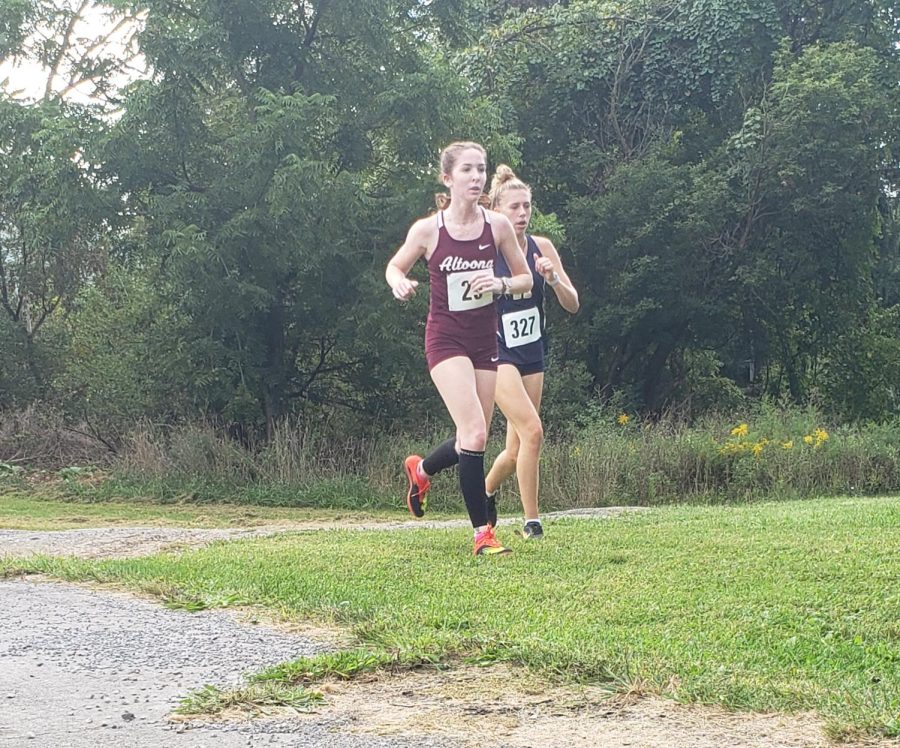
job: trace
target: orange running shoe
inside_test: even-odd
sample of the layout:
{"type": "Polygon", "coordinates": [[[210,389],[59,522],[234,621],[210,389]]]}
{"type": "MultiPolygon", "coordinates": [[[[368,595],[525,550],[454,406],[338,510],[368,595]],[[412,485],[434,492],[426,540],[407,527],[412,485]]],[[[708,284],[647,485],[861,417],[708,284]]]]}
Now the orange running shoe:
{"type": "Polygon", "coordinates": [[[475,536],[473,555],[499,555],[511,553],[510,549],[504,547],[495,537],[492,525],[488,524],[485,530],[475,536]]]}
{"type": "Polygon", "coordinates": [[[404,465],[409,482],[409,489],[407,495],[407,504],[410,511],[413,515],[420,518],[424,515],[427,504],[427,493],[430,487],[430,482],[427,478],[423,479],[418,477],[418,467],[423,458],[417,455],[410,455],[404,460],[404,465]]]}

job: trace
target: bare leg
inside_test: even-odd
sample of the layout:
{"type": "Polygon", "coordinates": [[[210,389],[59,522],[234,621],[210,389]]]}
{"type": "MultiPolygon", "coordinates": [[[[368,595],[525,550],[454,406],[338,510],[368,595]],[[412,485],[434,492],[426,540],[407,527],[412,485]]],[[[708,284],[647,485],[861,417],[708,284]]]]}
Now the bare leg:
{"type": "Polygon", "coordinates": [[[457,429],[457,442],[460,449],[483,451],[486,443],[487,429],[490,419],[488,408],[493,409],[494,388],[496,383],[496,372],[475,370],[470,359],[466,357],[456,356],[441,362],[431,370],[431,376],[457,429]]]}
{"type": "MultiPolygon", "coordinates": [[[[486,479],[486,491],[492,494],[500,487],[504,480],[516,472],[516,462],[520,444],[518,434],[511,422],[507,418],[506,440],[504,449],[495,459],[486,479]]],[[[500,405],[500,399],[505,391],[517,388],[516,381],[520,382],[521,378],[516,367],[508,364],[501,364],[498,368],[496,391],[498,405],[500,405]]]]}
{"type": "Polygon", "coordinates": [[[527,425],[517,429],[522,443],[517,462],[517,478],[519,485],[521,499],[526,520],[538,519],[539,472],[541,451],[544,437],[542,424],[539,416],[544,376],[543,372],[522,377],[522,382],[534,409],[534,419],[530,419],[527,425]]]}
{"type": "Polygon", "coordinates": [[[507,418],[507,447],[498,457],[489,473],[486,485],[489,490],[494,491],[505,478],[516,471],[523,508],[526,520],[538,519],[539,460],[543,439],[543,431],[539,413],[543,384],[543,373],[528,375],[523,378],[515,367],[504,364],[498,377],[496,396],[498,406],[507,418]]]}
{"type": "Polygon", "coordinates": [[[457,438],[459,446],[459,471],[460,485],[472,525],[479,532],[487,527],[487,509],[485,500],[483,455],[486,442],[487,428],[493,407],[494,390],[496,382],[496,372],[474,369],[471,360],[465,357],[453,357],[442,362],[432,369],[431,375],[457,428],[457,438]]]}

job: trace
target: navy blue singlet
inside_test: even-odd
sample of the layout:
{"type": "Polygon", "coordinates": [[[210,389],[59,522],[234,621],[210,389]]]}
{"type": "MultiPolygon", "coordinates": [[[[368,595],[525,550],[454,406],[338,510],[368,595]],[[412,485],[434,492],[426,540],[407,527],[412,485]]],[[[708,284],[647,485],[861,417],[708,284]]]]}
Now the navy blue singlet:
{"type": "MultiPolygon", "coordinates": [[[[510,363],[520,367],[532,367],[543,364],[545,351],[544,334],[545,323],[544,308],[544,278],[536,271],[534,255],[543,256],[531,235],[526,235],[527,247],[525,258],[534,282],[531,291],[523,295],[500,296],[497,302],[498,322],[499,362],[510,363]]],[[[503,254],[499,253],[496,271],[496,276],[512,276],[503,254]]]]}

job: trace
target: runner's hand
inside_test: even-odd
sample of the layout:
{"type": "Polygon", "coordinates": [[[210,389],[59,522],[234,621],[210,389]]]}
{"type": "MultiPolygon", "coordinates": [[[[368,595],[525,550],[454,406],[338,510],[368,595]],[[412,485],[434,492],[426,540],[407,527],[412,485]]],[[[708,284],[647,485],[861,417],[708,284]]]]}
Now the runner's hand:
{"type": "Polygon", "coordinates": [[[547,258],[534,253],[535,264],[535,268],[540,275],[547,281],[551,281],[556,271],[555,270],[551,261],[547,258]]]}
{"type": "Polygon", "coordinates": [[[418,281],[403,278],[392,287],[392,292],[395,298],[400,301],[407,301],[413,297],[416,293],[416,289],[418,285],[418,281]]]}
{"type": "Polygon", "coordinates": [[[473,294],[480,296],[486,294],[499,293],[499,290],[502,289],[502,281],[497,277],[492,274],[485,274],[476,275],[471,281],[470,288],[473,294]]]}

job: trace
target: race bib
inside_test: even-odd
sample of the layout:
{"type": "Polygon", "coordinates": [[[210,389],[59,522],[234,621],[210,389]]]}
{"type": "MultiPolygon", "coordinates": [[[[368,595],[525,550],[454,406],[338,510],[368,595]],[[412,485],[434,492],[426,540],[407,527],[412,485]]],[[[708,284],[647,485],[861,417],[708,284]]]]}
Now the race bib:
{"type": "Polygon", "coordinates": [[[447,275],[448,307],[450,311],[465,311],[483,307],[493,302],[493,296],[490,292],[477,294],[471,291],[471,282],[476,277],[491,271],[479,270],[454,272],[447,275]]]}
{"type": "Polygon", "coordinates": [[[501,316],[505,343],[508,348],[518,347],[541,339],[541,333],[539,311],[537,307],[532,307],[527,309],[506,313],[501,316]]]}

